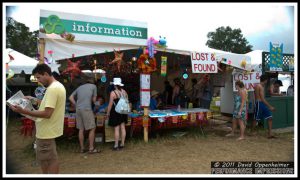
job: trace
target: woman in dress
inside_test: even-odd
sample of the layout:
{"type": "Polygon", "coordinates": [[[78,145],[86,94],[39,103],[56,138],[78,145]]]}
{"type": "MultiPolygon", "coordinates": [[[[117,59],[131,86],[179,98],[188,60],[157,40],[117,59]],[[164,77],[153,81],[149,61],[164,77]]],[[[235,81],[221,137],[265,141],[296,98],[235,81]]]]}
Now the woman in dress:
{"type": "Polygon", "coordinates": [[[118,113],[115,111],[115,107],[120,99],[121,95],[127,97],[128,97],[127,93],[122,87],[125,85],[122,82],[121,78],[114,78],[112,83],[115,87],[115,90],[111,91],[110,96],[109,102],[107,110],[107,114],[109,121],[108,120],[108,125],[114,127],[114,137],[115,141],[114,146],[112,150],[120,150],[124,148],[126,133],[125,124],[127,124],[128,120],[127,115],[118,113]],[[121,142],[119,145],[120,132],[120,128],[121,130],[121,142]]]}
{"type": "Polygon", "coordinates": [[[247,93],[245,88],[244,87],[244,83],[241,81],[237,81],[235,84],[235,86],[238,91],[238,92],[234,94],[234,107],[232,125],[232,131],[231,133],[226,135],[227,136],[234,136],[235,129],[237,128],[237,124],[239,124],[240,130],[240,137],[236,140],[241,140],[245,139],[244,132],[245,132],[247,115],[246,106],[246,101],[247,93]]]}

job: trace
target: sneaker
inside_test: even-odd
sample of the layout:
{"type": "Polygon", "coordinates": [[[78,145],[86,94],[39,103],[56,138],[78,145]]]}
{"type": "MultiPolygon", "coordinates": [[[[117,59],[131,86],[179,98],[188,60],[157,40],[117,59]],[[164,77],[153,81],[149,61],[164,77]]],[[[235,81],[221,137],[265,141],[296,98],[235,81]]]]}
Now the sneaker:
{"type": "Polygon", "coordinates": [[[117,151],[120,150],[119,147],[113,147],[112,149],[113,151],[117,151]]]}
{"type": "Polygon", "coordinates": [[[121,150],[124,149],[124,145],[120,145],[118,148],[121,150]]]}

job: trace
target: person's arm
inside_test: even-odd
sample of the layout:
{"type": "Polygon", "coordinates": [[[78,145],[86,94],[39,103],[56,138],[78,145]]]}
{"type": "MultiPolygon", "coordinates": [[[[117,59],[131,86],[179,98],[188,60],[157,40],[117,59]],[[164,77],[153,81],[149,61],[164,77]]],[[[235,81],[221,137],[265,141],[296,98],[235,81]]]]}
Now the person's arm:
{"type": "Polygon", "coordinates": [[[95,96],[92,97],[93,104],[95,104],[96,100],[97,97],[95,96]]]}
{"type": "Polygon", "coordinates": [[[179,89],[179,86],[176,86],[173,91],[172,98],[172,103],[175,104],[175,97],[179,92],[178,93],[179,89]]]}
{"type": "Polygon", "coordinates": [[[70,102],[75,106],[76,106],[76,102],[74,98],[74,95],[72,93],[69,98],[70,102]]]}
{"type": "Polygon", "coordinates": [[[29,100],[33,103],[32,104],[36,105],[40,105],[41,101],[40,99],[30,96],[24,96],[24,98],[29,100]]]}
{"type": "Polygon", "coordinates": [[[275,91],[274,93],[274,85],[271,85],[269,89],[270,95],[273,96],[281,96],[283,95],[279,93],[281,92],[276,93],[275,91]]]}
{"type": "Polygon", "coordinates": [[[270,110],[273,111],[276,109],[272,106],[265,100],[264,96],[263,87],[261,86],[259,86],[259,95],[261,99],[262,102],[269,107],[270,110]]]}
{"type": "Polygon", "coordinates": [[[54,110],[54,108],[46,107],[44,111],[32,111],[25,109],[24,109],[21,107],[17,105],[11,106],[13,105],[8,106],[15,112],[22,114],[30,115],[31,116],[40,118],[44,118],[49,119],[51,116],[54,110]]]}
{"type": "Polygon", "coordinates": [[[97,96],[97,88],[95,84],[94,87],[94,88],[92,100],[93,104],[95,104],[97,96]]]}
{"type": "Polygon", "coordinates": [[[113,90],[110,95],[109,102],[107,109],[107,117],[109,117],[113,102],[113,101],[115,97],[114,92],[113,94],[113,90]]]}

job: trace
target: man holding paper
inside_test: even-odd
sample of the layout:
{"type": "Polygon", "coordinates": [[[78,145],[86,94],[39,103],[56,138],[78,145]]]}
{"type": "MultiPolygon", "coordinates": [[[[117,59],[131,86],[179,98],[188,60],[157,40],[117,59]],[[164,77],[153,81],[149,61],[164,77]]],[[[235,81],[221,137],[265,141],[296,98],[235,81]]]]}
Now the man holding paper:
{"type": "MultiPolygon", "coordinates": [[[[36,154],[37,158],[40,162],[42,171],[45,174],[55,174],[59,173],[59,169],[58,158],[56,148],[55,138],[63,135],[64,117],[65,111],[66,91],[63,85],[59,82],[52,76],[51,69],[48,65],[44,64],[39,64],[33,69],[32,73],[38,81],[46,87],[46,92],[41,102],[37,111],[31,111],[23,108],[17,105],[10,105],[9,107],[14,111],[23,114],[32,116],[38,118],[35,120],[36,128],[36,140],[37,145],[36,154]]],[[[33,99],[33,97],[28,97],[26,98],[33,99]]]]}

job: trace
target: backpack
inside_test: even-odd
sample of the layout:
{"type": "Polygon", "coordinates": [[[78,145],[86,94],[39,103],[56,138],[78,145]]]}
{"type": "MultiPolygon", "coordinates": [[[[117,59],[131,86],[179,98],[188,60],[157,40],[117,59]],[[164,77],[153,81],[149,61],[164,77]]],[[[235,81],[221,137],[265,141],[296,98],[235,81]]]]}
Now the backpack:
{"type": "Polygon", "coordinates": [[[116,106],[115,104],[115,111],[120,114],[126,114],[130,113],[130,108],[128,98],[123,95],[123,93],[121,93],[121,96],[117,104],[116,106]]]}

